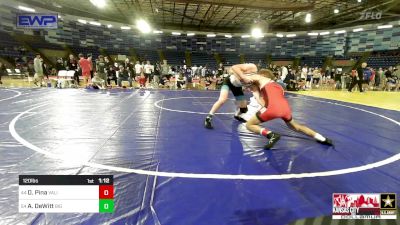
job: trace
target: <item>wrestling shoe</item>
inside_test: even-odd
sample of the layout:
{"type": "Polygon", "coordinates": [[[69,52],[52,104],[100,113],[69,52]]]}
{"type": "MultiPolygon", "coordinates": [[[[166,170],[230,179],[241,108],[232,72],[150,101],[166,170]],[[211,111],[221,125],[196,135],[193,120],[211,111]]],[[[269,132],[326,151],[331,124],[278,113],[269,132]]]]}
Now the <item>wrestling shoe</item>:
{"type": "Polygon", "coordinates": [[[205,128],[209,129],[213,129],[212,122],[211,124],[212,120],[212,117],[209,115],[208,115],[205,120],[204,123],[205,128]]]}
{"type": "Polygon", "coordinates": [[[281,136],[280,134],[271,132],[267,135],[268,141],[268,142],[264,147],[264,149],[268,150],[269,149],[270,149],[279,141],[281,136]]]}
{"type": "Polygon", "coordinates": [[[325,141],[319,141],[317,140],[318,143],[329,146],[333,146],[334,145],[332,140],[328,138],[325,138],[325,141]]]}

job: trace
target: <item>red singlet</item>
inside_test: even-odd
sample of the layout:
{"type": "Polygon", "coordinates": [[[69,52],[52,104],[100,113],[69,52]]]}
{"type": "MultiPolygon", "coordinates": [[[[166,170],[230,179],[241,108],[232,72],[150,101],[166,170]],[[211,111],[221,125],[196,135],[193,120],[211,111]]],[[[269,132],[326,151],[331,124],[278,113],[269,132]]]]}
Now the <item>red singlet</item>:
{"type": "Polygon", "coordinates": [[[84,58],[79,60],[79,64],[82,70],[82,76],[85,76],[90,77],[90,67],[91,69],[90,61],[86,59],[85,60],[84,58]]]}
{"type": "Polygon", "coordinates": [[[275,82],[270,82],[265,85],[260,91],[261,96],[264,100],[267,105],[260,110],[256,115],[261,122],[265,122],[273,119],[280,118],[287,122],[291,121],[292,115],[290,107],[284,95],[284,90],[280,85],[275,82]]]}

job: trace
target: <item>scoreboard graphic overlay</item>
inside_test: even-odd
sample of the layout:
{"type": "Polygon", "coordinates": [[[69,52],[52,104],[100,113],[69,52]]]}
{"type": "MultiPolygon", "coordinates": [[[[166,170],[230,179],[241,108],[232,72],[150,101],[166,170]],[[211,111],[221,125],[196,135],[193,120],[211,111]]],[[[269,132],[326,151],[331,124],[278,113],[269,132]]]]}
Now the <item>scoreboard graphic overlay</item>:
{"type": "Polygon", "coordinates": [[[114,196],[113,175],[19,175],[19,212],[22,213],[114,213],[114,196]]]}

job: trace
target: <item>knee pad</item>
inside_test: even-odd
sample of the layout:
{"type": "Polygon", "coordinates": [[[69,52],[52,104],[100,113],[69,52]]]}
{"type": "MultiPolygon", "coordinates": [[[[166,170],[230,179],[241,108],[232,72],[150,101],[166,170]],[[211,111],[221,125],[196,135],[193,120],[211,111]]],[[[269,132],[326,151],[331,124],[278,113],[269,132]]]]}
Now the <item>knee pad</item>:
{"type": "Polygon", "coordinates": [[[246,113],[248,110],[247,106],[246,108],[240,108],[240,112],[242,113],[246,113]]]}

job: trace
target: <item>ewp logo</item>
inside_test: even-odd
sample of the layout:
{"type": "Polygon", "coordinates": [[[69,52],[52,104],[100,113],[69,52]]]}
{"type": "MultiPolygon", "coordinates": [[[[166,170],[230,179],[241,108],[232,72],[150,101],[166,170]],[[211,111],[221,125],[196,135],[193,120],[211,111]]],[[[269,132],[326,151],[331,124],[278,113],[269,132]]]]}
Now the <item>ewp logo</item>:
{"type": "Polygon", "coordinates": [[[18,14],[17,17],[17,27],[20,28],[31,28],[36,29],[47,28],[54,29],[58,27],[58,15],[56,14],[18,14]]]}

